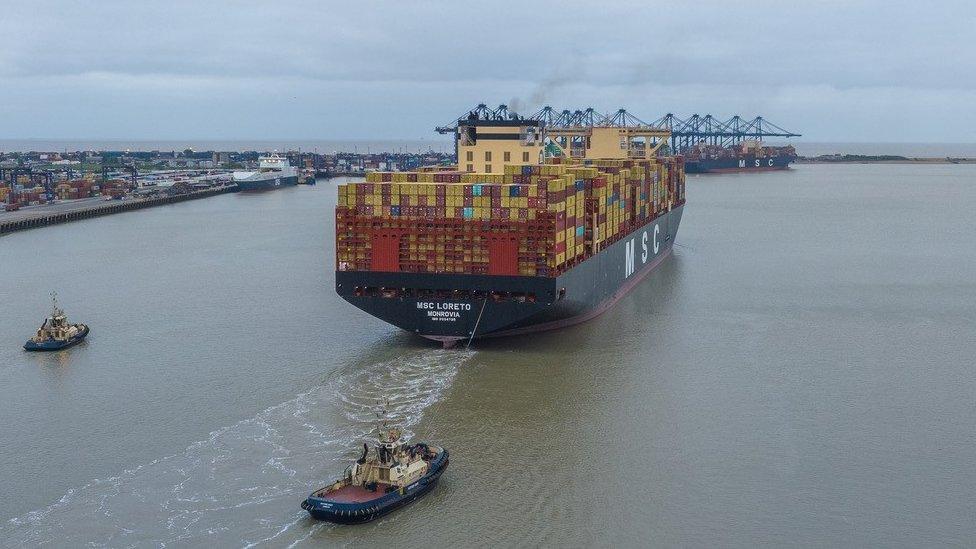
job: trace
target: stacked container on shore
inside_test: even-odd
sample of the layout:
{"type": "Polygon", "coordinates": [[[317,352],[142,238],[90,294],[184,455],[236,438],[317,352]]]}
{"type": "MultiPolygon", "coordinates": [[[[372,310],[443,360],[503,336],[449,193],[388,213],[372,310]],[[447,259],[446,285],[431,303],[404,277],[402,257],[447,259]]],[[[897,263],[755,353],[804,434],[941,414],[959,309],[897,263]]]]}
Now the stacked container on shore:
{"type": "Polygon", "coordinates": [[[87,198],[92,196],[95,188],[92,181],[87,179],[76,179],[58,184],[56,188],[57,196],[62,200],[87,198]]]}

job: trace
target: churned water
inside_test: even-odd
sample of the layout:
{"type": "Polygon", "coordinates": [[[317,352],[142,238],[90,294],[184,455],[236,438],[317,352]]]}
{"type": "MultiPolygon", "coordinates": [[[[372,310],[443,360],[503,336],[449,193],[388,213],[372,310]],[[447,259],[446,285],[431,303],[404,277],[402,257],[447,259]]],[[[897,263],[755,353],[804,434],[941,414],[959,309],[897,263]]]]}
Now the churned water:
{"type": "Polygon", "coordinates": [[[964,165],[800,165],[790,172],[689,177],[688,202],[673,256],[610,312],[582,326],[529,337],[478,342],[468,351],[443,351],[360,313],[337,298],[332,287],[333,182],[254,195],[228,195],[0,237],[0,432],[0,545],[101,546],[535,546],[960,546],[976,540],[976,373],[976,167],[964,165]],[[436,490],[415,504],[369,526],[337,527],[314,522],[298,507],[304,495],[340,472],[375,425],[378,407],[406,427],[412,440],[429,440],[450,448],[453,462],[436,490]],[[71,318],[91,324],[90,341],[59,355],[28,355],[18,349],[47,311],[47,293],[56,288],[71,318]]]}

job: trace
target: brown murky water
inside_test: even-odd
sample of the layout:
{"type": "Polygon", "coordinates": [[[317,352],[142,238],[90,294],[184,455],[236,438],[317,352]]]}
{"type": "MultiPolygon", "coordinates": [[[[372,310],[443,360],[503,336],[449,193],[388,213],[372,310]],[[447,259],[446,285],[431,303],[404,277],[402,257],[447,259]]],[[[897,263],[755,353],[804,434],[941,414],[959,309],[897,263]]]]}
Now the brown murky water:
{"type": "Polygon", "coordinates": [[[548,334],[477,343],[468,351],[442,351],[364,315],[337,298],[331,288],[333,183],[248,196],[226,196],[0,237],[0,474],[6,480],[0,504],[0,545],[214,546],[449,545],[482,546],[955,546],[976,540],[975,374],[976,333],[976,166],[810,166],[781,173],[692,177],[675,255],[615,308],[587,324],[548,334]],[[385,399],[412,436],[448,446],[453,462],[435,492],[380,522],[354,528],[313,523],[297,505],[308,492],[341,471],[373,424],[376,399],[385,399]],[[57,288],[70,316],[93,325],[91,340],[63,355],[26,355],[18,349],[45,311],[48,291],[57,288]]]}

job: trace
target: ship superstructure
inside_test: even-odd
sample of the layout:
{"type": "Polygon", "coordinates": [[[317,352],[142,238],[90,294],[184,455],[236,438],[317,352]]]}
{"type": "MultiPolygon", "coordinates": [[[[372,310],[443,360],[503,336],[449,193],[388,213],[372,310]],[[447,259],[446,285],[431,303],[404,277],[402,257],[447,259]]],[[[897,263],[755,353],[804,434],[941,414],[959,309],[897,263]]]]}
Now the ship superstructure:
{"type": "Polygon", "coordinates": [[[233,180],[240,191],[247,191],[266,190],[280,187],[297,185],[298,181],[298,169],[290,165],[288,158],[273,154],[259,157],[258,170],[254,171],[237,171],[233,173],[233,180]]]}

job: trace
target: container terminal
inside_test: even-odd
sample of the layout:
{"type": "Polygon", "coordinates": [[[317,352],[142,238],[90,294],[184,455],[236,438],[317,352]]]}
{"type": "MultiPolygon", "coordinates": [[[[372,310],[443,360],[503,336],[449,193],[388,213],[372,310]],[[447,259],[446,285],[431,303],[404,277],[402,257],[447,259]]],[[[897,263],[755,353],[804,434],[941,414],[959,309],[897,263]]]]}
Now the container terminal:
{"type": "Polygon", "coordinates": [[[480,104],[448,129],[454,133],[458,166],[406,172],[373,172],[362,181],[339,185],[336,212],[336,292],[351,304],[387,322],[448,346],[477,337],[512,335],[562,327],[593,318],[613,305],[667,258],[675,241],[685,202],[683,158],[661,150],[670,136],[668,129],[645,124],[623,110],[576,125],[558,125],[508,111],[504,105],[492,111],[480,104]]]}
{"type": "MultiPolygon", "coordinates": [[[[282,152],[279,169],[290,172],[283,177],[265,178],[262,158],[277,157],[276,153],[249,151],[131,151],[17,152],[0,153],[0,233],[151,206],[238,190],[263,189],[302,183],[314,184],[315,177],[358,176],[373,172],[401,172],[436,166],[458,166],[456,139],[453,154],[430,150],[413,152],[337,152],[329,154],[297,150],[282,152]],[[115,199],[121,204],[101,204],[98,199],[115,199]]],[[[577,132],[607,124],[665,129],[671,134],[660,148],[661,153],[682,156],[686,173],[705,173],[785,169],[798,158],[792,146],[774,147],[763,144],[763,138],[786,138],[800,136],[758,117],[748,121],[737,116],[723,121],[708,115],[681,119],[670,113],[649,124],[622,110],[605,116],[591,108],[559,111],[547,106],[524,119],[538,122],[541,127],[572,129],[577,132]]],[[[582,159],[589,138],[573,135],[567,142],[566,158],[582,159]]],[[[483,104],[470,111],[470,116],[499,118],[509,114],[505,105],[490,110],[483,104]]],[[[436,128],[441,133],[455,134],[457,124],[436,128]]],[[[557,157],[558,151],[548,142],[546,153],[557,157]]]]}
{"type": "Polygon", "coordinates": [[[0,234],[21,230],[242,190],[261,190],[300,184],[314,184],[316,177],[359,175],[376,170],[397,170],[452,163],[453,155],[431,151],[322,154],[290,150],[284,153],[247,151],[239,152],[196,151],[186,149],[182,151],[128,151],[24,152],[0,153],[0,234]]]}
{"type": "Polygon", "coordinates": [[[723,121],[710,115],[700,116],[696,114],[686,119],[679,118],[670,113],[652,123],[666,128],[671,132],[670,145],[671,149],[685,158],[687,173],[724,173],[729,172],[783,170],[798,159],[795,149],[792,145],[778,146],[767,145],[762,141],[767,138],[785,139],[802,136],[768,121],[761,116],[748,120],[737,115],[723,121]]]}

